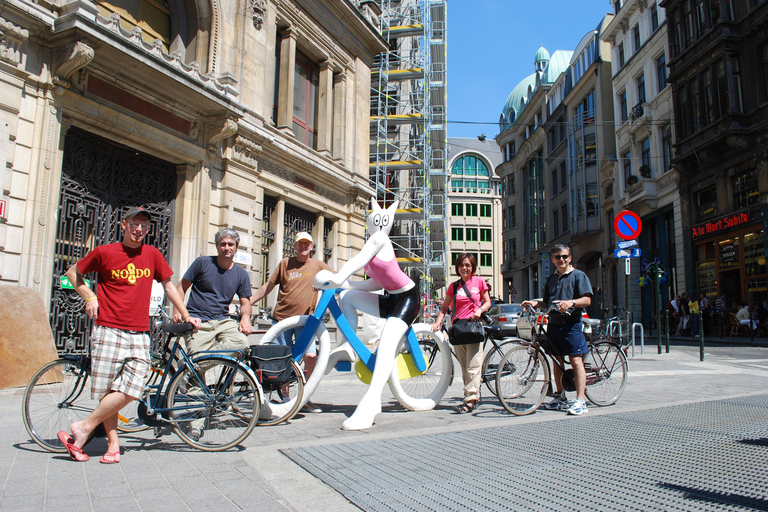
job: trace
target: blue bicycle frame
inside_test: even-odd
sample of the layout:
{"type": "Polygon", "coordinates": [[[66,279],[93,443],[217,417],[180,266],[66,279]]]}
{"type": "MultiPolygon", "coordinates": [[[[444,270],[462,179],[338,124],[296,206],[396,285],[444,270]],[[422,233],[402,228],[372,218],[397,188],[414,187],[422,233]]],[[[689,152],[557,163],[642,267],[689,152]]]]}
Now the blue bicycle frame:
{"type": "MultiPolygon", "coordinates": [[[[336,293],[343,291],[342,289],[327,289],[322,292],[320,300],[315,311],[306,321],[301,333],[296,340],[292,349],[292,358],[298,362],[302,358],[322,321],[325,311],[330,310],[336,324],[366,367],[372,372],[374,371],[376,355],[370,351],[366,345],[361,341],[344,316],[335,297],[336,293]]],[[[417,372],[424,373],[427,369],[427,363],[419,347],[419,343],[411,325],[406,332],[406,347],[412,358],[417,372]]]]}

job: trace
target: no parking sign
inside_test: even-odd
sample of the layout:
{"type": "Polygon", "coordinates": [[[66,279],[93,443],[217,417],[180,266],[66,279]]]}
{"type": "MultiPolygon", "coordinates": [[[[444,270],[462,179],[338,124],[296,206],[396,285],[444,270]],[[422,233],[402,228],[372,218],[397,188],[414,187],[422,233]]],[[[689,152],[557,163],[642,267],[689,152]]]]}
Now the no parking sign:
{"type": "Polygon", "coordinates": [[[624,240],[631,240],[638,237],[642,228],[642,223],[640,217],[635,213],[628,210],[624,210],[617,214],[614,221],[614,228],[617,235],[624,240]]]}

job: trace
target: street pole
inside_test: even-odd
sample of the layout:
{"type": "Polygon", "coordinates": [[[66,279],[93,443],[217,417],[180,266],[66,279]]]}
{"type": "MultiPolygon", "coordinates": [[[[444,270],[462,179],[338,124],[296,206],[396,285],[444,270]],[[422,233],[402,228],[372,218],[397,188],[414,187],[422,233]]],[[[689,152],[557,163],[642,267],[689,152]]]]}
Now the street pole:
{"type": "Polygon", "coordinates": [[[658,264],[657,262],[654,266],[654,272],[655,284],[657,300],[657,334],[658,350],[658,354],[662,354],[661,335],[661,329],[662,325],[661,320],[661,316],[664,310],[662,308],[661,299],[660,281],[661,277],[658,264]]]}
{"type": "MultiPolygon", "coordinates": [[[[629,319],[629,277],[631,269],[631,258],[626,258],[625,261],[625,313],[628,321],[629,319]]],[[[624,336],[624,333],[620,333],[620,335],[624,336]]],[[[630,330],[632,327],[630,324],[630,330]]]]}
{"type": "Polygon", "coordinates": [[[700,361],[704,361],[705,357],[704,350],[704,338],[703,315],[700,311],[699,316],[699,332],[700,338],[699,336],[700,342],[700,361]]]}

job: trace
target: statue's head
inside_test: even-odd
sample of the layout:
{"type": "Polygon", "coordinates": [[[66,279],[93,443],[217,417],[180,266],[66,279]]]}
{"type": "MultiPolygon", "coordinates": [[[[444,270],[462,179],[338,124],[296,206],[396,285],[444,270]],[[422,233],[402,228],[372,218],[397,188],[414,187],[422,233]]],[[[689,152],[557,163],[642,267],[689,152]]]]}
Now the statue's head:
{"type": "Polygon", "coordinates": [[[379,206],[374,197],[371,197],[371,212],[367,219],[366,224],[370,234],[380,231],[383,231],[387,236],[390,233],[393,223],[396,210],[398,205],[398,201],[394,201],[392,205],[386,209],[383,209],[379,206]]]}

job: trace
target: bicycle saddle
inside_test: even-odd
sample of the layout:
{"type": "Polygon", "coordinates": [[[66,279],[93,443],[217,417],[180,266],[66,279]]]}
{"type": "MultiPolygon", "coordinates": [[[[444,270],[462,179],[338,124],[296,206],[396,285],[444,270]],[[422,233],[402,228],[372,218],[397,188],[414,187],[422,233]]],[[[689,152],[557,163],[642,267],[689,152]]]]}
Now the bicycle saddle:
{"type": "Polygon", "coordinates": [[[483,328],[486,334],[492,337],[499,335],[501,331],[501,327],[497,325],[484,325],[483,328]]]}
{"type": "Polygon", "coordinates": [[[163,323],[161,326],[161,330],[167,333],[181,335],[186,334],[194,330],[194,326],[190,323],[163,323]]]}
{"type": "Polygon", "coordinates": [[[588,318],[583,318],[582,316],[581,322],[586,325],[593,326],[593,327],[599,325],[602,321],[598,319],[588,318]]]}

